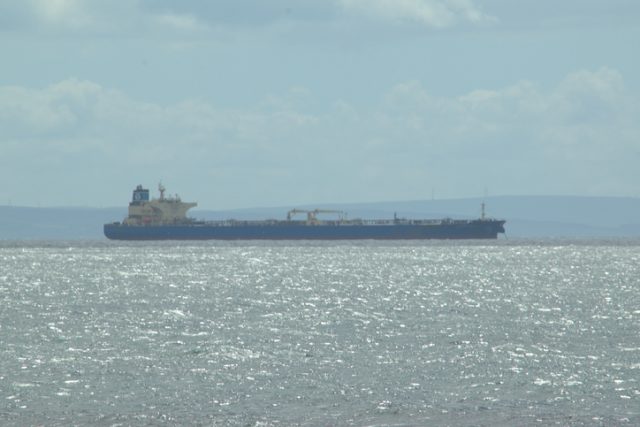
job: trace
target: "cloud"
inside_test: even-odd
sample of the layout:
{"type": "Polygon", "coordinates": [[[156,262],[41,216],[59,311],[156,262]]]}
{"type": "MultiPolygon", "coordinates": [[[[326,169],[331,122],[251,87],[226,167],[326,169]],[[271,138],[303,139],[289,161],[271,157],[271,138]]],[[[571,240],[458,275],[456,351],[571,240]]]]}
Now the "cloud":
{"type": "Polygon", "coordinates": [[[239,0],[231,2],[136,0],[110,2],[97,0],[27,0],[0,4],[0,22],[7,29],[57,35],[72,34],[133,36],[142,34],[152,36],[169,29],[183,35],[201,36],[203,31],[263,30],[276,28],[282,31],[294,29],[298,30],[308,24],[309,31],[315,31],[318,23],[323,25],[326,30],[338,28],[351,20],[361,21],[363,18],[393,25],[417,25],[434,29],[448,28],[461,23],[480,25],[496,22],[496,18],[484,12],[470,0],[311,0],[307,1],[287,0],[276,0],[268,2],[249,0],[239,0]]]}
{"type": "Polygon", "coordinates": [[[154,16],[152,19],[159,24],[178,31],[195,32],[203,31],[210,29],[207,25],[194,16],[189,14],[162,13],[154,16]]]}
{"type": "Polygon", "coordinates": [[[387,94],[388,105],[392,107],[461,115],[466,116],[476,116],[486,120],[491,119],[508,123],[519,117],[527,121],[534,117],[542,118],[547,123],[580,124],[573,119],[581,116],[581,123],[586,124],[592,123],[593,115],[601,115],[605,120],[627,115],[633,102],[625,90],[623,78],[618,71],[608,68],[602,68],[596,71],[582,70],[569,74],[552,90],[546,92],[539,88],[532,82],[522,81],[502,89],[478,89],[456,97],[442,98],[431,96],[421,83],[415,81],[398,84],[387,94]]]}
{"type": "Polygon", "coordinates": [[[554,105],[554,110],[561,114],[563,121],[588,124],[597,121],[607,121],[614,120],[622,114],[629,107],[622,76],[619,72],[608,68],[603,68],[594,72],[583,70],[567,76],[558,87],[553,99],[554,105]]]}
{"type": "Polygon", "coordinates": [[[456,163],[475,169],[473,163],[500,168],[495,162],[510,162],[519,174],[538,175],[538,185],[532,179],[527,185],[534,191],[577,193],[592,185],[592,192],[602,194],[618,194],[624,187],[627,194],[634,194],[627,180],[629,172],[638,158],[637,140],[640,135],[640,127],[633,120],[640,112],[639,100],[627,94],[621,74],[607,67],[595,71],[583,70],[570,74],[551,90],[545,91],[530,82],[524,81],[499,90],[478,90],[453,98],[432,97],[418,82],[396,85],[387,96],[388,116],[392,118],[394,128],[421,129],[414,137],[438,142],[429,146],[433,157],[455,159],[456,163]]]}
{"type": "Polygon", "coordinates": [[[34,174],[52,177],[41,185],[59,188],[94,186],[106,194],[131,185],[130,179],[163,178],[177,188],[199,182],[228,183],[221,186],[208,186],[202,198],[227,201],[227,207],[330,201],[400,199],[420,198],[420,189],[436,187],[438,196],[465,196],[481,193],[486,185],[495,193],[636,194],[638,151],[640,102],[626,92],[623,79],[618,71],[606,68],[573,72],[547,90],[525,80],[503,88],[475,90],[458,96],[434,96],[419,82],[404,82],[391,87],[376,106],[358,107],[343,99],[321,106],[309,88],[297,87],[253,105],[233,108],[216,106],[205,100],[194,99],[166,105],[142,101],[90,81],[68,79],[41,89],[12,86],[0,87],[1,178],[18,184],[34,174]],[[255,183],[251,188],[238,189],[240,183],[255,183]]]}
{"type": "Polygon", "coordinates": [[[0,11],[9,16],[10,23],[4,27],[15,31],[61,36],[69,35],[100,36],[110,35],[115,36],[152,35],[170,30],[183,34],[191,33],[196,35],[209,27],[197,17],[197,9],[192,13],[188,10],[184,12],[176,12],[169,8],[147,8],[143,0],[116,1],[84,0],[26,0],[9,4],[0,5],[0,11]]]}
{"type": "Polygon", "coordinates": [[[101,35],[108,34],[122,36],[155,35],[157,29],[169,29],[178,31],[183,35],[190,32],[197,37],[204,29],[237,27],[246,30],[251,27],[258,28],[285,20],[302,21],[326,18],[331,9],[330,5],[322,1],[301,2],[290,0],[278,0],[269,2],[240,0],[232,2],[208,2],[189,0],[181,2],[154,0],[103,1],[99,0],[26,0],[17,2],[0,2],[0,28],[5,30],[34,32],[40,34],[72,34],[101,35]]]}
{"type": "Polygon", "coordinates": [[[13,2],[1,6],[0,9],[3,13],[8,15],[13,22],[7,28],[17,31],[27,31],[36,33],[55,34],[116,34],[125,29],[135,27],[135,22],[139,16],[136,0],[125,2],[104,2],[92,0],[26,0],[19,2],[13,2]]]}
{"type": "Polygon", "coordinates": [[[200,37],[205,29],[215,31],[254,31],[260,33],[276,29],[284,32],[304,28],[313,33],[320,24],[324,31],[341,31],[363,22],[373,22],[394,29],[407,26],[411,28],[443,29],[500,24],[501,28],[519,31],[534,28],[606,27],[635,25],[640,6],[636,0],[617,0],[611,4],[596,0],[555,2],[552,7],[544,7],[536,0],[509,1],[505,0],[393,0],[274,0],[267,1],[253,0],[218,1],[186,0],[178,2],[169,0],[138,0],[116,1],[88,0],[24,0],[0,2],[0,29],[45,34],[67,34],[135,36],[155,36],[168,28],[176,31],[182,36],[200,37]]]}
{"type": "Polygon", "coordinates": [[[69,27],[73,29],[85,28],[95,24],[94,20],[83,2],[78,0],[32,0],[32,2],[35,14],[42,20],[46,22],[69,27]]]}
{"type": "Polygon", "coordinates": [[[416,23],[431,28],[439,29],[449,27],[460,21],[464,21],[474,24],[482,24],[495,22],[496,18],[482,12],[469,0],[338,0],[342,7],[348,11],[372,18],[397,24],[410,23],[416,23]]]}

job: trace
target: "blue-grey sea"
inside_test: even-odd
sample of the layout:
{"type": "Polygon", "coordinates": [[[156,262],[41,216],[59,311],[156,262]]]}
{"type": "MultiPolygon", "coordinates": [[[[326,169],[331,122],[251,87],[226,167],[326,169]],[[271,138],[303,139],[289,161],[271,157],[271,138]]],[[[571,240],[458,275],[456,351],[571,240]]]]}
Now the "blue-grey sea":
{"type": "Polygon", "coordinates": [[[450,242],[214,243],[0,242],[0,426],[137,425],[268,426],[595,426],[640,425],[640,241],[501,240],[484,242],[450,242]]]}

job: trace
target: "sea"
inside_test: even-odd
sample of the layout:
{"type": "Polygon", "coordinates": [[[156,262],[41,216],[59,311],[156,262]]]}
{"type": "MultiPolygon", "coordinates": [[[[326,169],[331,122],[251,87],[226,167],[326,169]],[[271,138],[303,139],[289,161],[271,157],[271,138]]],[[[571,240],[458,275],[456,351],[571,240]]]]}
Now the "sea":
{"type": "Polygon", "coordinates": [[[153,426],[158,425],[245,426],[640,426],[640,240],[500,240],[493,241],[283,242],[116,243],[104,241],[0,242],[0,426],[153,426]]]}

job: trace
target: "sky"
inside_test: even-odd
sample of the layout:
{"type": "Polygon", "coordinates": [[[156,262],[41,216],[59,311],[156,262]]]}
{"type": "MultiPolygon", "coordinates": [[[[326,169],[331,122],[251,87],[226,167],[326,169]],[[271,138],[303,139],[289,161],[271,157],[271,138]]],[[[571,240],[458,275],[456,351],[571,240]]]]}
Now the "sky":
{"type": "Polygon", "coordinates": [[[159,182],[186,201],[197,201],[200,208],[216,209],[515,195],[640,196],[640,2],[634,0],[163,0],[0,0],[0,205],[124,207],[139,183],[155,191],[159,182]]]}

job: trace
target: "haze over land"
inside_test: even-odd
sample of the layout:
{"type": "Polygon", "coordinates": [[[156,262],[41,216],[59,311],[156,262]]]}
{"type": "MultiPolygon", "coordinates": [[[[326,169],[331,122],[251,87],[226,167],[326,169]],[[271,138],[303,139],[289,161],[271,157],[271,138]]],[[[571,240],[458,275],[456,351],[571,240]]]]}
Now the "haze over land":
{"type": "Polygon", "coordinates": [[[247,0],[226,2],[145,0],[110,2],[95,0],[0,0],[0,48],[4,55],[0,73],[0,205],[53,207],[66,206],[104,207],[125,206],[135,184],[154,188],[161,179],[169,191],[199,202],[199,208],[215,211],[267,206],[465,198],[508,195],[640,196],[640,54],[640,2],[633,0],[410,0],[247,0]]]}

